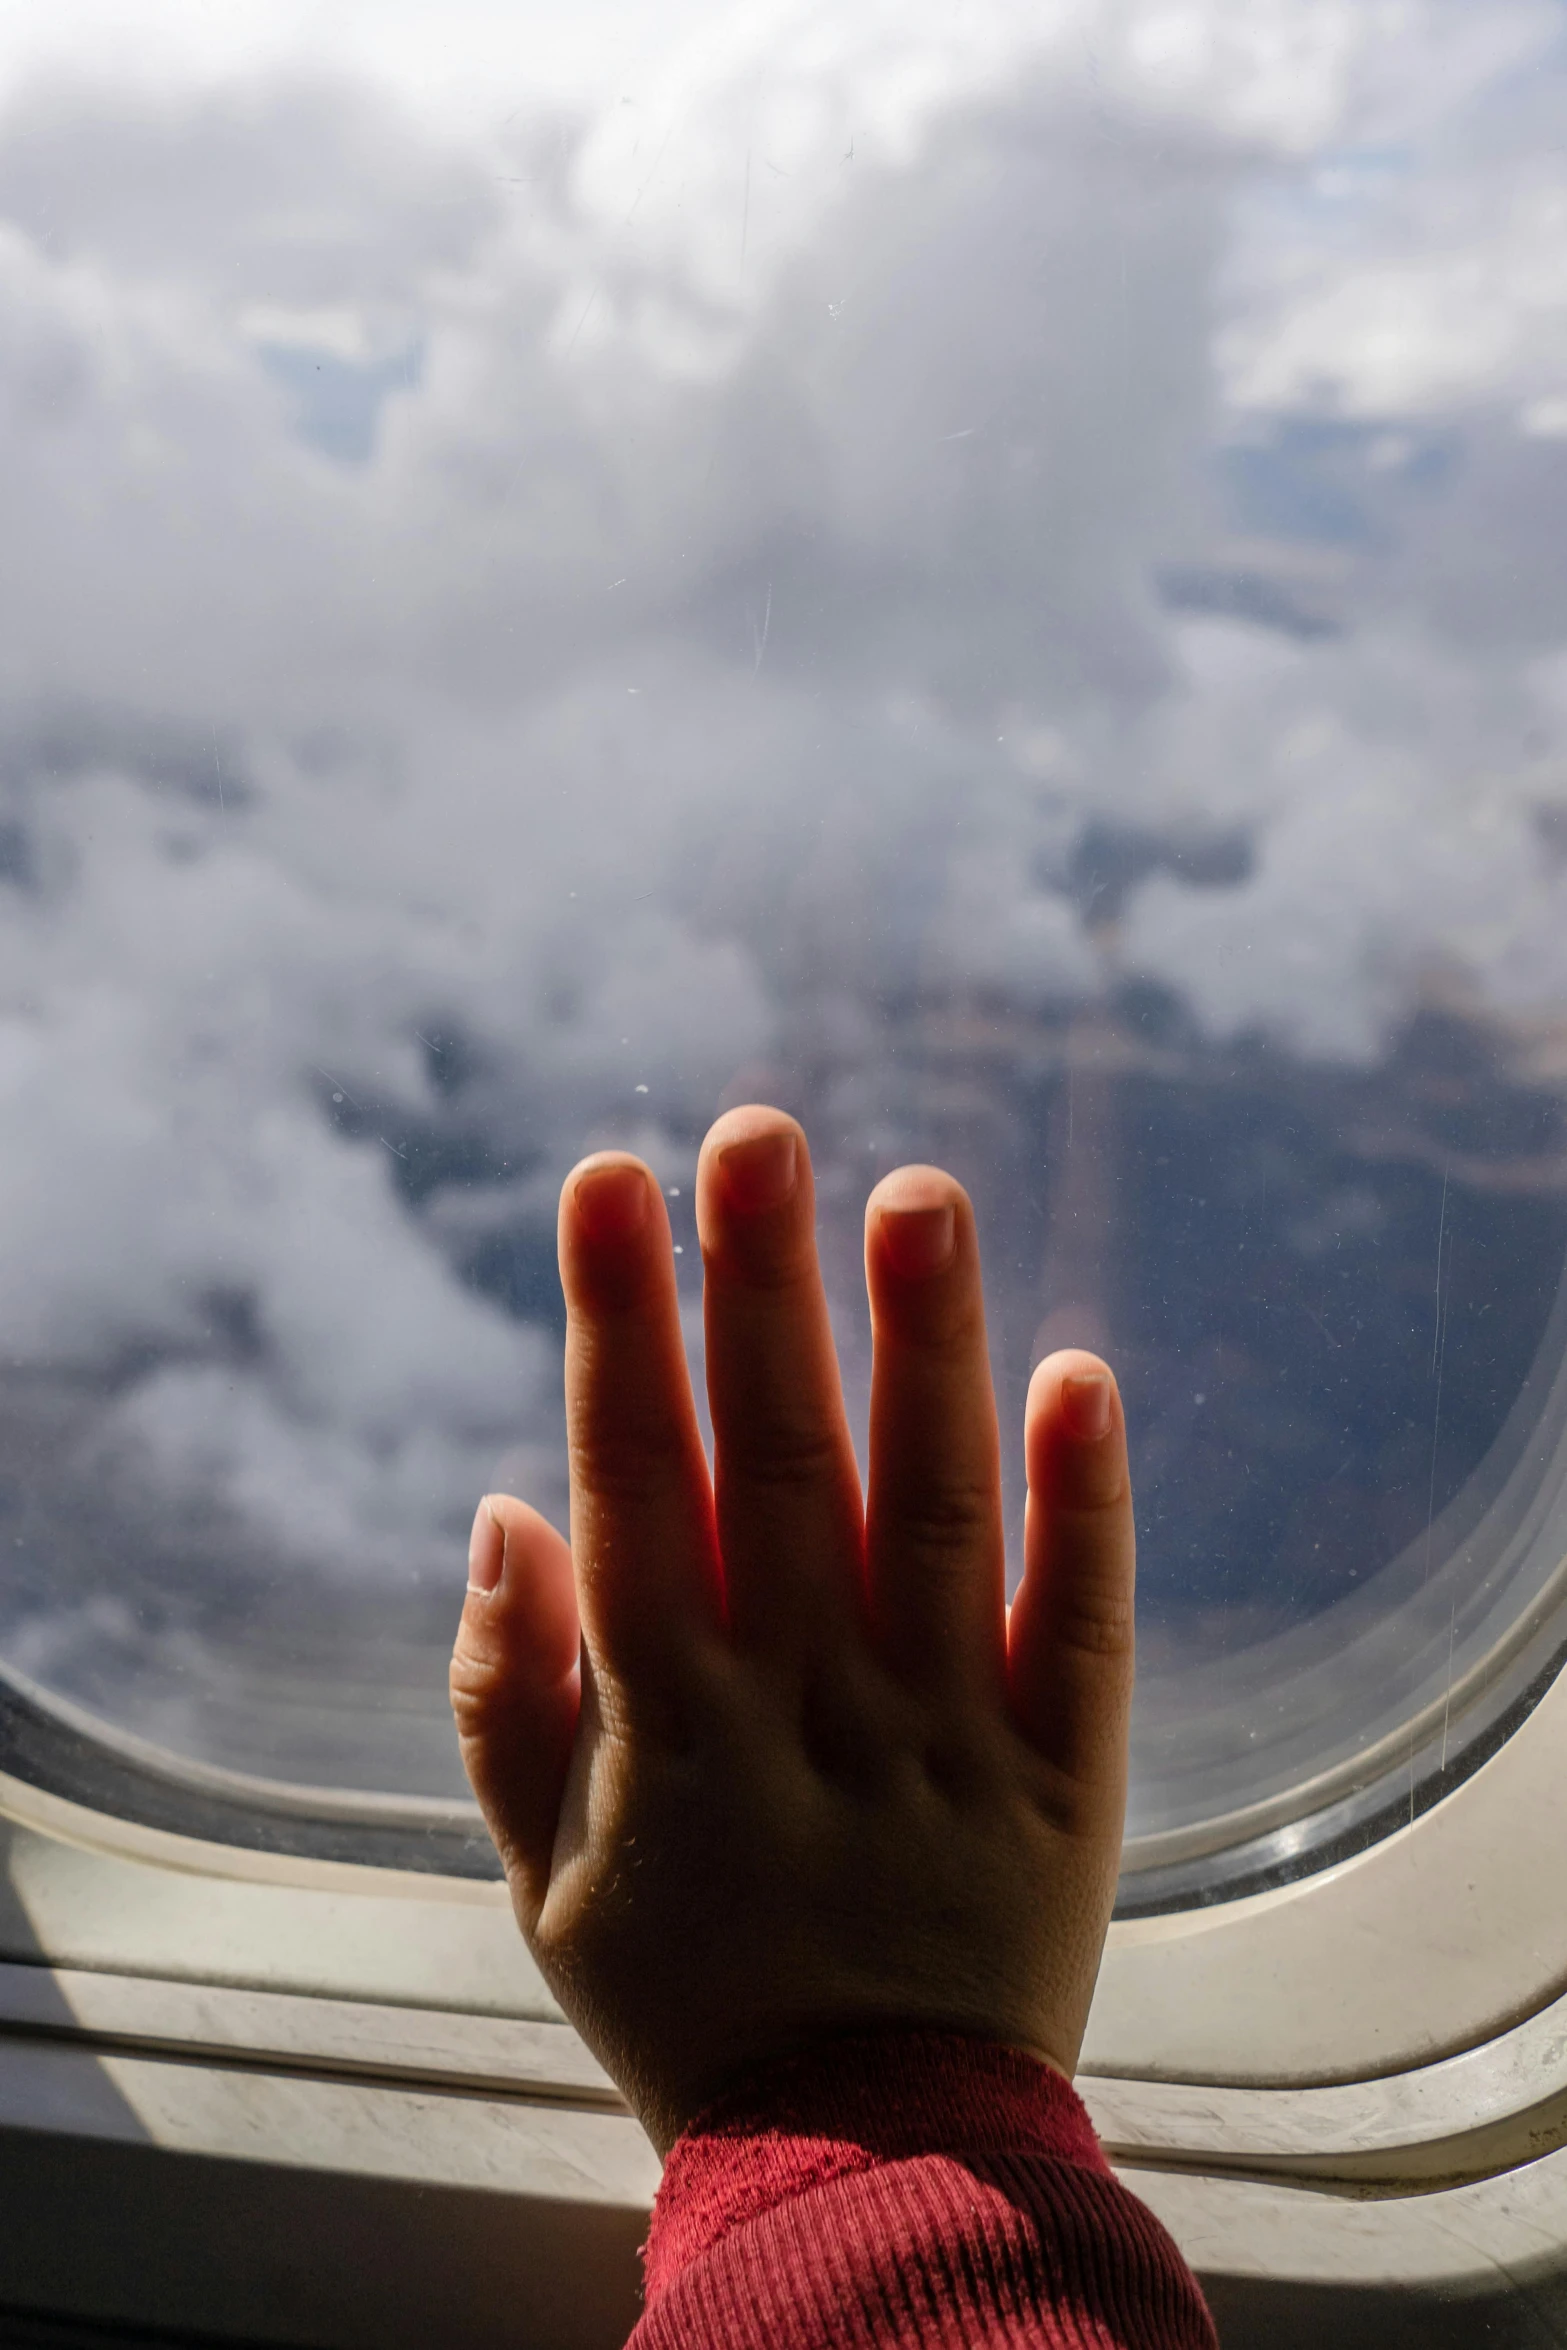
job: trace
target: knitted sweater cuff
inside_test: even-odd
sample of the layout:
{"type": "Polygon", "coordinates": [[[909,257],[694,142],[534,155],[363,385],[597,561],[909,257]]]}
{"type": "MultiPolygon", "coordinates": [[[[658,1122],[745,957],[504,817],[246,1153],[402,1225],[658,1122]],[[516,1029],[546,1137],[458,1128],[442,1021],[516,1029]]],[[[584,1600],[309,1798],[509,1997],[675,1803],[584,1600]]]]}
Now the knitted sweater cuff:
{"type": "Polygon", "coordinates": [[[1048,2065],[1006,2045],[949,2032],[889,2030],[833,2041],[763,2068],[700,2115],[676,2144],[667,2162],[644,2255],[647,2301],[727,2233],[816,2186],[913,2156],[1038,2156],[1107,2178],[1111,2176],[1082,2102],[1064,2076],[1048,2065]]]}

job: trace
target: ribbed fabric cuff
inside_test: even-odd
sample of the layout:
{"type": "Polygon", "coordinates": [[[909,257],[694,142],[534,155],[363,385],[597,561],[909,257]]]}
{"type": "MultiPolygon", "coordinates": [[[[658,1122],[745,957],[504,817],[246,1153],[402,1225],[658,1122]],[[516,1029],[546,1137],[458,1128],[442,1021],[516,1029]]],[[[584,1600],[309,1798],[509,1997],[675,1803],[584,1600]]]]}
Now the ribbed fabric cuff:
{"type": "Polygon", "coordinates": [[[1111,2175],[1081,2101],[1065,2078],[1048,2065],[1000,2043],[944,2032],[897,2030],[840,2039],[762,2069],[697,2118],[669,2155],[644,2254],[648,2305],[687,2267],[730,2231],[830,2181],[920,2155],[1040,2157],[1108,2179],[1111,2175]]]}

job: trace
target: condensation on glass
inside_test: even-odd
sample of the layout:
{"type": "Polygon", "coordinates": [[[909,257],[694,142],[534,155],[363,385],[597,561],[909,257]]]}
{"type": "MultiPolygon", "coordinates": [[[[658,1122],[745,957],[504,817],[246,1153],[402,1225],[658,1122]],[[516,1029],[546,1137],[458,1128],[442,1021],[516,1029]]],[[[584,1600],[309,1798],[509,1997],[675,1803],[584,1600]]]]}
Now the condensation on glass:
{"type": "Polygon", "coordinates": [[[908,7],[396,9],[371,50],[342,22],[241,6],[211,24],[55,0],[12,12],[0,45],[0,1122],[0,1655],[17,1673],[179,1753],[294,1781],[443,1795],[461,1788],[441,1687],[473,1498],[496,1484],[564,1509],[554,1197],[576,1156],[609,1141],[645,1152],[667,1186],[697,1355],[694,1150],[718,1107],[760,1095],[799,1113],[818,1153],[825,1253],[857,1423],[869,1372],[859,1225],[869,1183],[911,1156],[952,1166],[978,1203],[1004,1424],[1015,1431],[1030,1364],[1062,1340],[1104,1347],[1122,1372],[1139,1476],[1142,1636],[1130,1856],[1152,1898],[1190,1898],[1292,1849],[1430,1800],[1550,1669],[1564,1538],[1561,1272],[1567,1248],[1567,175],[1558,20],[1516,0],[1415,0],[1396,22],[1312,4],[908,7]]]}

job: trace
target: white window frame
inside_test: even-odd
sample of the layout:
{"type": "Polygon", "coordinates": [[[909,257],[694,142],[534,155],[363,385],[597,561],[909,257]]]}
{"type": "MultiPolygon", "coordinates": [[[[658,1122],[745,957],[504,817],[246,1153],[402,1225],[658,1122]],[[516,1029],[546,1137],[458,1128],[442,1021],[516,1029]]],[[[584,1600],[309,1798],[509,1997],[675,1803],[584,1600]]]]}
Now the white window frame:
{"type": "MultiPolygon", "coordinates": [[[[0,1775],[0,2211],[0,2304],[332,2350],[354,2344],[614,2344],[630,2324],[656,2159],[531,1966],[499,1883],[243,1850],[133,1823],[0,1775]]],[[[1327,2294],[1341,2341],[1379,2340],[1395,2298],[1464,2323],[1500,2291],[1559,2321],[1567,2305],[1567,1881],[1556,1830],[1567,1773],[1567,1675],[1486,1763],[1443,1801],[1357,1857],[1267,1893],[1113,1925],[1078,2081],[1113,2160],[1167,2221],[1207,2282],[1234,2342],[1285,2343],[1327,2294]]]]}

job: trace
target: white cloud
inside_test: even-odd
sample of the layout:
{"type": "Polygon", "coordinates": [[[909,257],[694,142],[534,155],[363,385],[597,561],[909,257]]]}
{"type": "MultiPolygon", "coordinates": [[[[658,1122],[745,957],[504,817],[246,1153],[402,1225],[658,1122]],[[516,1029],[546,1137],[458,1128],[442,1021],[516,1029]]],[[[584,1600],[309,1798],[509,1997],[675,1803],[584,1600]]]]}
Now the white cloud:
{"type": "MultiPolygon", "coordinates": [[[[1132,976],[1159,979],[1215,1037],[1262,1027],[1305,1054],[1371,1061],[1437,970],[1512,1014],[1560,1002],[1561,889],[1530,828],[1567,734],[1532,616],[1489,589],[1490,634],[1467,643],[1386,548],[1437,539],[1470,582],[1484,537],[1418,484],[1437,442],[1484,511],[1499,479],[1479,415],[1548,463],[1567,369],[1559,172],[1545,107],[1516,140],[1473,125],[1548,25],[1538,7],[1117,5],[912,12],[867,5],[728,11],[612,89],[621,20],[593,13],[532,91],[419,97],[429,18],[397,11],[378,90],[354,10],[305,78],[303,18],[250,16],[164,86],[79,81],[63,35],[10,52],[51,66],[0,137],[0,676],[13,878],[0,937],[0,1325],[14,1359],[102,1380],[102,1446],[128,1448],[184,1499],[219,1497],[290,1558],[341,1575],[429,1568],[505,1446],[554,1444],[546,1203],[584,1142],[636,1130],[677,1167],[726,1086],[757,1066],[795,1083],[791,1040],[809,1026],[836,1091],[879,1134],[901,1115],[876,1024],[911,991],[974,991],[1052,1012],[1132,976]],[[1086,919],[1072,857],[1089,824],[1143,834],[1232,829],[1252,845],[1249,878],[1200,887],[1167,859],[1102,932],[1086,919]],[[355,433],[306,432],[299,384],[310,367],[347,369],[355,433]],[[1242,444],[1264,519],[1229,516],[1213,453],[1242,444]],[[518,1313],[474,1284],[473,1249],[514,1250],[518,1313]],[[1155,588],[1174,567],[1192,597],[1253,620],[1172,619],[1155,588]],[[536,94],[568,85],[606,100],[586,126],[536,94]],[[1365,427],[1332,445],[1300,438],[1302,415],[1365,427]]],[[[482,11],[440,31],[491,60],[510,22],[482,11]]]]}

